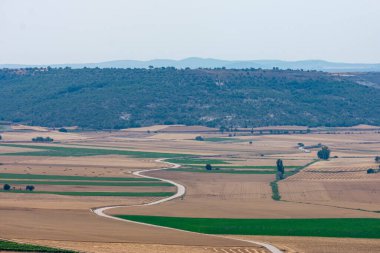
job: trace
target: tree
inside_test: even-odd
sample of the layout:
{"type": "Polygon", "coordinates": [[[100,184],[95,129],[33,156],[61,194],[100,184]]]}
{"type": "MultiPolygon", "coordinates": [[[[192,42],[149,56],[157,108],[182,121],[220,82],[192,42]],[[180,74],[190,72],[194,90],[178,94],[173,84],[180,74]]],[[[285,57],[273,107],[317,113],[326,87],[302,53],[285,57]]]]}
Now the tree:
{"type": "Polygon", "coordinates": [[[195,140],[200,141],[204,141],[204,138],[201,136],[197,136],[196,135],[195,140]]]}
{"type": "Polygon", "coordinates": [[[280,159],[278,159],[276,163],[277,167],[277,171],[284,173],[285,167],[284,169],[283,161],[280,159]]]}
{"type": "Polygon", "coordinates": [[[331,151],[329,149],[327,146],[323,146],[321,150],[318,151],[317,155],[319,159],[328,160],[330,156],[331,151]]]}
{"type": "Polygon", "coordinates": [[[36,188],[32,185],[27,185],[25,189],[28,191],[32,191],[36,188]]]}
{"type": "Polygon", "coordinates": [[[206,164],[205,168],[207,169],[205,170],[212,170],[212,165],[210,164],[206,164]]]}
{"type": "Polygon", "coordinates": [[[52,142],[55,141],[51,138],[49,137],[43,138],[45,137],[36,137],[31,139],[33,140],[31,141],[36,142],[52,142]]]}
{"type": "MultiPolygon", "coordinates": [[[[378,163],[380,163],[380,156],[376,156],[375,158],[375,162],[378,163]]],[[[0,137],[0,139],[1,139],[1,138],[0,137]]]]}
{"type": "Polygon", "coordinates": [[[371,168],[367,170],[367,174],[371,174],[375,173],[375,170],[371,168]]]}
{"type": "Polygon", "coordinates": [[[65,128],[61,128],[57,131],[65,133],[69,131],[65,128]]]}
{"type": "Polygon", "coordinates": [[[280,159],[278,159],[276,163],[277,167],[277,179],[279,180],[283,179],[285,171],[284,164],[283,166],[283,161],[280,159]]]}
{"type": "Polygon", "coordinates": [[[5,191],[9,191],[11,188],[12,187],[8,184],[4,184],[3,187],[4,192],[5,191]]]}

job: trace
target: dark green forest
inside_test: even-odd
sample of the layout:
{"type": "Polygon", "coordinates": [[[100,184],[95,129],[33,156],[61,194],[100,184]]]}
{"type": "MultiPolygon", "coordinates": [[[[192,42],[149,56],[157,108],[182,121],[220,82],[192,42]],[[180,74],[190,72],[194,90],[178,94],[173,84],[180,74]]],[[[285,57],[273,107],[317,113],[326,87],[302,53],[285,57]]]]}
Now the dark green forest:
{"type": "Polygon", "coordinates": [[[228,69],[186,69],[164,68],[140,69],[111,69],[87,68],[81,69],[59,68],[32,68],[28,69],[0,69],[0,120],[53,127],[70,126],[77,126],[87,129],[115,129],[158,124],[173,124],[202,125],[214,127],[251,127],[273,125],[334,126],[349,126],[359,124],[367,124],[380,125],[380,89],[358,84],[347,78],[318,71],[242,69],[238,70],[228,69]]]}

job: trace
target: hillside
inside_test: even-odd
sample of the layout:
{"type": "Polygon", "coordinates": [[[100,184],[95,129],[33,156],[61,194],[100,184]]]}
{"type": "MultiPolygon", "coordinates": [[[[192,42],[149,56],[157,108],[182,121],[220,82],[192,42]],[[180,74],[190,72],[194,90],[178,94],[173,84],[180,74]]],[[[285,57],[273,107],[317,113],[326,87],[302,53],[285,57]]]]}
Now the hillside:
{"type": "Polygon", "coordinates": [[[269,125],[342,126],[361,124],[380,125],[380,89],[358,84],[349,78],[319,72],[268,70],[185,69],[181,70],[170,68],[144,69],[36,69],[0,70],[0,120],[4,120],[53,127],[76,125],[85,128],[98,129],[121,128],[158,124],[176,124],[239,127],[253,127],[269,125]]]}
{"type": "Polygon", "coordinates": [[[50,66],[56,68],[62,67],[81,68],[85,67],[90,68],[148,68],[149,66],[160,67],[190,68],[194,69],[201,68],[220,68],[224,67],[228,69],[257,68],[267,69],[278,68],[285,70],[290,69],[316,70],[330,72],[361,72],[380,71],[380,64],[352,63],[332,62],[320,60],[285,61],[279,60],[226,60],[207,58],[192,57],[179,60],[165,59],[157,59],[144,61],[134,60],[121,60],[93,63],[67,64],[33,65],[9,64],[0,64],[0,68],[10,68],[14,69],[18,68],[35,67],[46,67],[50,66]]]}

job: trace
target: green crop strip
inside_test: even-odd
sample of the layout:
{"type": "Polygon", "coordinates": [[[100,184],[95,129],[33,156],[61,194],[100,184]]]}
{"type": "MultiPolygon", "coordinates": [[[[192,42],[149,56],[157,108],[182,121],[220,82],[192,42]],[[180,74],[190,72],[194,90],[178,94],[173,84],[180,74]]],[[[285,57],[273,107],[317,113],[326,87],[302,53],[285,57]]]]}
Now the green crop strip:
{"type": "Polygon", "coordinates": [[[77,196],[111,196],[130,197],[166,197],[175,194],[174,192],[69,192],[47,191],[28,191],[12,190],[8,191],[0,190],[0,193],[11,193],[18,194],[16,193],[31,194],[52,194],[56,195],[77,196]]]}
{"type": "Polygon", "coordinates": [[[80,148],[70,147],[55,146],[45,145],[44,146],[38,145],[32,145],[10,144],[0,144],[4,146],[24,148],[37,149],[37,151],[23,152],[8,153],[4,153],[0,154],[0,155],[15,156],[52,156],[63,157],[74,156],[78,157],[83,156],[111,155],[124,155],[133,157],[138,158],[168,158],[185,157],[190,155],[185,154],[165,153],[151,152],[135,151],[127,150],[105,149],[80,148]]]}
{"type": "Polygon", "coordinates": [[[209,234],[224,234],[247,235],[260,235],[283,236],[307,236],[330,237],[367,238],[380,238],[380,219],[370,218],[328,218],[322,219],[318,218],[314,219],[242,219],[220,218],[199,218],[171,217],[151,216],[119,215],[116,217],[151,224],[191,231],[209,234]]]}
{"type": "Polygon", "coordinates": [[[39,252],[58,253],[75,253],[75,251],[61,249],[53,248],[42,246],[28,244],[12,242],[13,241],[6,241],[0,240],[0,251],[27,252],[39,252]]]}
{"type": "Polygon", "coordinates": [[[140,178],[133,178],[129,177],[125,178],[121,177],[94,177],[78,176],[74,176],[52,175],[30,174],[26,174],[4,173],[0,173],[0,179],[31,179],[52,180],[73,180],[94,181],[159,181],[158,179],[140,178]]]}
{"type": "Polygon", "coordinates": [[[83,186],[128,186],[137,187],[160,187],[173,186],[172,184],[163,182],[108,182],[86,181],[42,181],[20,180],[0,180],[0,184],[7,184],[14,185],[12,184],[21,185],[60,185],[83,186]]]}

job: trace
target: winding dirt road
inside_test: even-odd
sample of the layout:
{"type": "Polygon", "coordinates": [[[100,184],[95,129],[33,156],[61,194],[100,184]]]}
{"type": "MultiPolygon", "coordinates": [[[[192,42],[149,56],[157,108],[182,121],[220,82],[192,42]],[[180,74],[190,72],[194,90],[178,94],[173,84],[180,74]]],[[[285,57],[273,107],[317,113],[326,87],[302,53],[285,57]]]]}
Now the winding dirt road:
{"type": "Polygon", "coordinates": [[[143,173],[148,172],[163,170],[171,168],[177,168],[181,166],[181,165],[173,163],[167,162],[163,159],[157,159],[156,162],[164,163],[170,166],[165,168],[153,169],[142,170],[133,172],[134,175],[139,176],[145,178],[153,179],[157,179],[174,185],[177,187],[177,192],[172,196],[155,201],[147,203],[136,205],[125,205],[109,206],[89,209],[94,213],[99,216],[123,222],[125,222],[160,228],[168,229],[178,231],[190,233],[194,234],[198,234],[211,237],[231,239],[237,241],[246,242],[265,247],[268,250],[273,253],[282,253],[284,252],[270,244],[251,240],[247,240],[228,237],[219,235],[215,235],[205,234],[178,229],[155,225],[139,222],[128,220],[108,215],[104,212],[108,210],[122,207],[143,206],[148,206],[155,205],[172,200],[178,198],[183,197],[186,192],[186,188],[182,185],[171,180],[170,180],[143,175],[143,173]]]}

